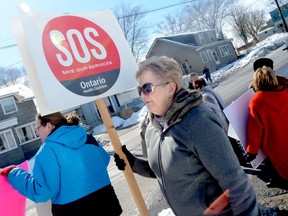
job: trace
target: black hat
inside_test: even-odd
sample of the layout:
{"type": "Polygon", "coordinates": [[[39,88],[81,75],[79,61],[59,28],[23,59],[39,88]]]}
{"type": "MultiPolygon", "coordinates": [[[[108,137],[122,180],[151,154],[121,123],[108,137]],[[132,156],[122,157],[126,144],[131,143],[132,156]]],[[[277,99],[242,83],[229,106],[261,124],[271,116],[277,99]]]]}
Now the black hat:
{"type": "Polygon", "coordinates": [[[263,66],[270,67],[272,70],[273,68],[273,60],[272,60],[268,58],[261,58],[257,59],[253,64],[253,68],[255,72],[258,68],[262,68],[263,66]]]}

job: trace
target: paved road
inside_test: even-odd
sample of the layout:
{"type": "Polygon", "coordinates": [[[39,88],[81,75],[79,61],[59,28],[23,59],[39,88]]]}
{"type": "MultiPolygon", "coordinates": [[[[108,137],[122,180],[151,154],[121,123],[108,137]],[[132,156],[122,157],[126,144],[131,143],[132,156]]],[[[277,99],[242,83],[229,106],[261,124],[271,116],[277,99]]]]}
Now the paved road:
{"type": "MultiPolygon", "coordinates": [[[[240,96],[247,91],[248,84],[252,81],[253,72],[253,68],[252,63],[235,71],[230,75],[219,82],[215,89],[217,91],[220,93],[224,100],[226,105],[230,104],[240,96]]],[[[265,183],[258,178],[254,175],[249,175],[249,176],[254,187],[258,198],[258,201],[266,206],[273,206],[277,205],[288,210],[288,191],[283,190],[276,188],[271,189],[266,187],[265,183]]],[[[266,57],[271,58],[274,62],[274,69],[276,72],[276,74],[288,77],[288,53],[282,51],[283,46],[269,53],[266,57]]]]}
{"type": "MultiPolygon", "coordinates": [[[[217,82],[218,85],[214,88],[216,91],[220,93],[224,100],[226,105],[228,105],[248,90],[248,84],[252,81],[253,73],[253,68],[252,63],[251,63],[241,68],[239,68],[229,75],[218,81],[217,82]]],[[[271,58],[274,62],[274,69],[276,72],[276,74],[288,77],[288,53],[282,51],[283,46],[273,51],[266,56],[265,57],[271,58]]]]}

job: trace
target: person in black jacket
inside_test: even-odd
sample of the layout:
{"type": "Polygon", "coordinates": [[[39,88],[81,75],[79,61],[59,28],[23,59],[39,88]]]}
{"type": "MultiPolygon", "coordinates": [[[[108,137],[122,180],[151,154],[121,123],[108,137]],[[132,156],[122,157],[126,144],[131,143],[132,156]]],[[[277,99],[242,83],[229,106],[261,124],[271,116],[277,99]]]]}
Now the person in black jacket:
{"type": "Polygon", "coordinates": [[[203,73],[205,77],[205,78],[208,82],[209,79],[212,83],[211,75],[208,67],[204,66],[203,73]]]}
{"type": "MultiPolygon", "coordinates": [[[[262,68],[263,66],[270,67],[273,71],[273,60],[269,58],[260,58],[256,60],[255,60],[253,64],[253,69],[255,73],[258,68],[262,68]]],[[[287,78],[282,76],[276,75],[277,77],[277,79],[279,83],[279,85],[286,86],[284,87],[288,88],[288,80],[287,78]]],[[[253,83],[252,82],[248,85],[248,89],[253,88],[254,91],[256,90],[253,87],[253,83]]]]}

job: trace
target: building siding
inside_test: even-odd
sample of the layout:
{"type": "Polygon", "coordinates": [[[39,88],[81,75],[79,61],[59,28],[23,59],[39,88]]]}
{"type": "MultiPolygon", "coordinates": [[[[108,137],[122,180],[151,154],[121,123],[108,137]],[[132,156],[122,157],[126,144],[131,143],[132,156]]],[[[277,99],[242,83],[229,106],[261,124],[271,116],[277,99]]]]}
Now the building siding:
{"type": "MultiPolygon", "coordinates": [[[[17,97],[13,96],[18,110],[19,111],[5,115],[1,105],[0,108],[0,121],[4,122],[12,118],[17,118],[17,124],[10,127],[7,124],[7,127],[4,126],[0,131],[1,132],[8,130],[11,130],[15,140],[16,144],[16,148],[4,150],[5,151],[0,151],[0,168],[12,164],[18,164],[24,161],[29,159],[35,155],[41,145],[41,141],[39,137],[35,139],[22,144],[21,145],[15,128],[17,127],[35,122],[35,117],[37,113],[36,107],[32,98],[26,100],[18,101],[17,97]]],[[[6,98],[2,95],[1,100],[6,98]]],[[[7,97],[11,97],[10,93],[7,97]]]]}
{"type": "Polygon", "coordinates": [[[206,31],[188,34],[183,35],[179,35],[155,39],[146,56],[147,59],[153,56],[162,56],[162,55],[170,57],[176,60],[182,67],[183,71],[183,75],[188,73],[195,72],[202,76],[202,71],[205,65],[209,68],[211,72],[215,71],[224,66],[236,60],[237,56],[233,45],[231,41],[225,39],[221,40],[217,40],[215,31],[213,30],[206,31]],[[222,56],[218,47],[228,45],[231,54],[226,56],[222,56]],[[211,60],[209,57],[209,52],[214,49],[217,56],[218,56],[219,62],[217,62],[212,58],[211,60]],[[205,52],[208,60],[207,62],[203,62],[201,56],[201,52],[205,52]],[[199,40],[200,37],[204,38],[205,42],[199,40]],[[185,68],[182,66],[184,64],[185,68]]]}

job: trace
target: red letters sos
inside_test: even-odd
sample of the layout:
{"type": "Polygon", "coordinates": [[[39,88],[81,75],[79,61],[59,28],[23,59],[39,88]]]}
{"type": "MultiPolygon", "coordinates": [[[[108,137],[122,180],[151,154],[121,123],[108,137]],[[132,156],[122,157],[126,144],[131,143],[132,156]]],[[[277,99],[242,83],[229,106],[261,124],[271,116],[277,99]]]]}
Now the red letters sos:
{"type": "Polygon", "coordinates": [[[116,46],[108,34],[100,27],[91,21],[80,17],[72,16],[61,16],[53,19],[48,22],[44,29],[42,37],[42,45],[47,62],[51,70],[57,79],[59,81],[67,88],[77,94],[88,96],[92,96],[97,95],[106,91],[116,82],[120,69],[120,57],[116,46]]]}

